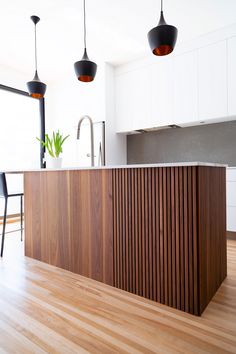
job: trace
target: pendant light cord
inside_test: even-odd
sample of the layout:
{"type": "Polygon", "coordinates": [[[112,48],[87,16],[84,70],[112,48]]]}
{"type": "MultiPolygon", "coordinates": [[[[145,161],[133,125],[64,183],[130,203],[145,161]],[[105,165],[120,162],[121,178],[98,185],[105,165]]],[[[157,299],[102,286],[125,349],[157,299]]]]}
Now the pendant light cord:
{"type": "Polygon", "coordinates": [[[86,50],[86,44],[87,46],[86,41],[86,5],[85,0],[84,1],[84,47],[86,50]]]}
{"type": "Polygon", "coordinates": [[[37,65],[38,67],[37,58],[37,40],[36,27],[36,23],[35,26],[35,69],[37,72],[37,65]]]}
{"type": "Polygon", "coordinates": [[[161,0],[161,12],[163,12],[163,0],[161,0]]]}

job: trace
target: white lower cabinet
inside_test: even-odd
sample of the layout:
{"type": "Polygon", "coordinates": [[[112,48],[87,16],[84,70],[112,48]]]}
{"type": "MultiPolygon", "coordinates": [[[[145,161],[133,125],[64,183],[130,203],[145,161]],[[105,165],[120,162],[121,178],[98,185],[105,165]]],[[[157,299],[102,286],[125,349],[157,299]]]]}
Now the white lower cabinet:
{"type": "Polygon", "coordinates": [[[227,171],[227,221],[227,230],[232,232],[236,232],[236,168],[228,168],[227,171]]]}
{"type": "Polygon", "coordinates": [[[227,210],[227,231],[234,232],[236,232],[236,207],[228,207],[227,210]]]}

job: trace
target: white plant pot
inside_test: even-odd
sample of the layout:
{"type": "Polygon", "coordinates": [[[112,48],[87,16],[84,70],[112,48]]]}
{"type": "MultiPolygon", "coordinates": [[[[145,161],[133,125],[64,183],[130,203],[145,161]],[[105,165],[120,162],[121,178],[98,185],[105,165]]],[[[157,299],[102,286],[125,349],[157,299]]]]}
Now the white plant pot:
{"type": "Polygon", "coordinates": [[[50,156],[46,158],[46,168],[56,169],[60,169],[62,166],[62,158],[58,157],[59,158],[54,158],[50,156]]]}

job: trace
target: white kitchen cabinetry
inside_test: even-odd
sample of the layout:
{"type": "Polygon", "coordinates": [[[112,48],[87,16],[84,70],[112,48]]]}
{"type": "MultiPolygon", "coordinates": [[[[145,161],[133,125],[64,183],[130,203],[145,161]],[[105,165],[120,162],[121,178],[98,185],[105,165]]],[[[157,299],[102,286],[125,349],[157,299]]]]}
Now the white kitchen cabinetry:
{"type": "Polygon", "coordinates": [[[228,112],[229,116],[236,116],[236,37],[234,37],[228,40],[228,112]]]}
{"type": "Polygon", "coordinates": [[[119,74],[116,79],[116,110],[117,128],[117,132],[126,132],[140,129],[144,129],[150,126],[151,99],[150,84],[150,68],[144,67],[137,70],[133,70],[125,73],[119,74]]]}
{"type": "Polygon", "coordinates": [[[226,117],[228,115],[227,108],[227,41],[223,41],[204,47],[198,50],[199,60],[198,58],[199,66],[199,119],[202,120],[213,119],[222,117],[226,117]]]}
{"type": "Polygon", "coordinates": [[[190,123],[198,120],[198,71],[197,50],[190,52],[174,57],[174,78],[173,82],[174,90],[173,113],[173,123],[177,125],[182,125],[190,123]]]}
{"type": "Polygon", "coordinates": [[[116,113],[116,131],[119,132],[127,132],[131,130],[132,130],[132,115],[130,111],[132,110],[132,107],[130,107],[130,102],[133,100],[130,96],[130,92],[132,85],[132,83],[130,79],[130,75],[131,74],[127,73],[116,77],[116,86],[115,93],[116,101],[115,99],[116,113]]]}
{"type": "Polygon", "coordinates": [[[227,171],[227,230],[232,232],[236,232],[236,168],[228,168],[227,171]]]}
{"type": "Polygon", "coordinates": [[[225,121],[236,118],[236,101],[235,97],[236,87],[236,36],[210,44],[199,46],[188,51],[177,53],[167,57],[135,61],[119,68],[116,75],[116,110],[117,132],[128,132],[141,129],[159,128],[173,124],[183,126],[199,125],[201,121],[209,123],[225,121]]]}
{"type": "Polygon", "coordinates": [[[151,76],[150,74],[151,82],[151,117],[150,128],[157,127],[167,126],[173,124],[173,81],[174,83],[173,74],[173,60],[165,57],[166,58],[157,58],[157,62],[151,66],[151,76]]]}

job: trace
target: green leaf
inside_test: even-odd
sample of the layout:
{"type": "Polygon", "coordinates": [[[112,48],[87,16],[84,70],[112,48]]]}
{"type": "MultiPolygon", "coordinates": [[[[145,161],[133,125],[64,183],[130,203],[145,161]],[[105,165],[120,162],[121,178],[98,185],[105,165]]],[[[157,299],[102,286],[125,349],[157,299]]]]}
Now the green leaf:
{"type": "Polygon", "coordinates": [[[61,134],[59,130],[56,132],[53,131],[51,139],[48,134],[45,134],[45,141],[40,140],[42,139],[36,138],[39,141],[49,154],[50,156],[55,157],[59,157],[61,152],[63,152],[62,147],[62,146],[67,138],[70,136],[68,135],[63,138],[63,134],[61,134]]]}

